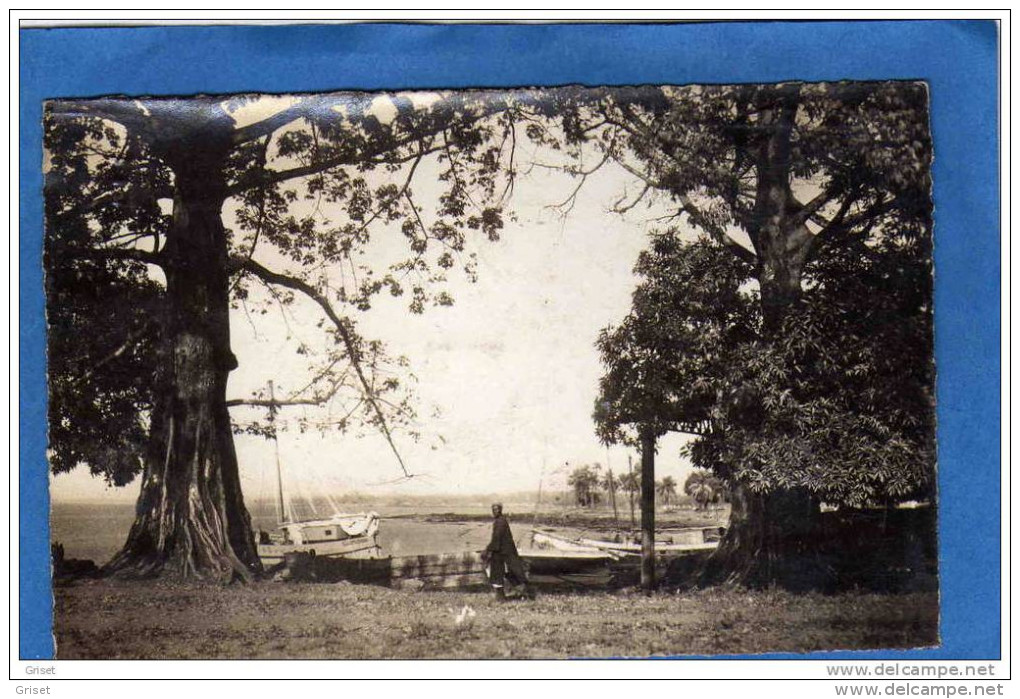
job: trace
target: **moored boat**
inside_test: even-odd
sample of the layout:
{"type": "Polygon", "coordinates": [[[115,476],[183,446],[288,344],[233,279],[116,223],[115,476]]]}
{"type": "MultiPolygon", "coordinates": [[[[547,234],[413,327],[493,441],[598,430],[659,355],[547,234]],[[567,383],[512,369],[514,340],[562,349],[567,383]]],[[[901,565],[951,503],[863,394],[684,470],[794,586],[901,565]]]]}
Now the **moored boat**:
{"type": "MultiPolygon", "coordinates": [[[[719,541],[712,542],[686,543],[655,542],[654,548],[656,555],[679,555],[690,552],[710,551],[718,547],[719,541]]],[[[623,555],[636,555],[641,553],[642,547],[640,543],[616,542],[580,538],[579,542],[593,548],[623,555]]]]}
{"type": "MultiPolygon", "coordinates": [[[[285,507],[282,470],[278,442],[274,434],[276,470],[276,497],[278,525],[274,532],[258,531],[258,556],[266,566],[273,566],[284,563],[288,556],[302,554],[322,558],[348,557],[357,558],[378,558],[381,552],[377,539],[380,517],[374,512],[350,514],[336,512],[336,506],[331,499],[327,498],[334,509],[334,514],[327,518],[299,520],[285,507]]],[[[272,421],[275,408],[273,384],[270,380],[268,387],[270,402],[270,420],[272,421]]]]}
{"type": "MultiPolygon", "coordinates": [[[[561,552],[603,552],[618,558],[626,556],[639,555],[642,549],[640,541],[597,539],[586,537],[571,538],[546,530],[536,530],[532,531],[532,544],[539,549],[555,550],[561,552]]],[[[655,551],[657,556],[674,556],[713,550],[718,547],[720,535],[720,527],[692,528],[673,531],[669,539],[655,542],[655,551]]]]}
{"type": "Polygon", "coordinates": [[[307,553],[320,557],[336,557],[377,558],[381,551],[377,541],[379,515],[374,512],[351,514],[337,514],[327,519],[323,519],[281,523],[274,535],[260,531],[258,547],[258,553],[264,564],[271,566],[282,562],[288,554],[307,553]]]}
{"type": "Polygon", "coordinates": [[[531,543],[535,550],[541,551],[550,550],[561,552],[571,552],[594,553],[600,552],[599,547],[594,546],[564,537],[548,531],[541,531],[536,529],[532,531],[531,543]]]}

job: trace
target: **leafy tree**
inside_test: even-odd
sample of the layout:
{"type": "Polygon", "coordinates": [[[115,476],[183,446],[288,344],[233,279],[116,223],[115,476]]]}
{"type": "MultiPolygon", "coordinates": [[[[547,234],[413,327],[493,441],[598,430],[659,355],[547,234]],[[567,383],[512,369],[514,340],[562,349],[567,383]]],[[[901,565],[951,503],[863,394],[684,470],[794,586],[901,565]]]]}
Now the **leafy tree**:
{"type": "MultiPolygon", "coordinates": [[[[709,429],[719,386],[712,378],[724,376],[727,371],[719,344],[738,342],[752,334],[757,323],[754,306],[739,289],[749,267],[706,239],[692,245],[685,244],[675,229],[652,235],[651,248],[640,255],[635,271],[648,279],[633,294],[632,311],[617,328],[606,328],[596,341],[606,370],[600,381],[600,394],[594,417],[598,434],[607,443],[618,441],[640,446],[642,457],[641,499],[643,539],[654,542],[654,455],[656,439],[672,429],[701,435],[709,429]]],[[[643,559],[642,585],[654,586],[654,559],[650,552],[643,559]]]]}
{"type": "MultiPolygon", "coordinates": [[[[643,397],[642,421],[655,433],[708,420],[690,451],[697,465],[713,467],[734,486],[731,525],[715,560],[727,579],[758,584],[798,573],[796,559],[812,543],[819,497],[852,503],[924,489],[931,483],[930,250],[930,141],[927,122],[927,94],[923,85],[903,83],[844,83],[811,85],[727,86],[663,89],[663,102],[608,103],[580,118],[574,139],[595,145],[645,183],[628,208],[655,191],[676,204],[676,219],[702,235],[754,271],[735,286],[728,283],[729,294],[754,293],[759,320],[738,329],[752,331],[745,342],[731,337],[706,353],[674,356],[676,365],[707,363],[700,405],[658,354],[641,364],[651,377],[652,395],[608,402],[627,410],[643,397]],[[903,353],[891,359],[890,346],[871,341],[897,334],[900,320],[910,344],[897,346],[903,353]],[[883,386],[879,380],[910,356],[916,364],[902,380],[883,386]],[[887,275],[873,292],[862,291],[862,282],[880,269],[887,275]],[[909,398],[897,400],[883,389],[906,382],[909,398]],[[889,261],[912,259],[909,271],[889,261]],[[598,139],[588,137],[596,123],[601,125],[598,139]],[[857,295],[840,296],[837,287],[857,295]]],[[[626,413],[597,412],[601,434],[611,437],[612,425],[626,424],[626,413]]],[[[725,317],[728,301],[705,309],[718,320],[725,317]]],[[[632,324],[655,324],[645,307],[632,324]]],[[[665,290],[677,282],[664,271],[657,280],[665,290]]],[[[685,323],[695,323],[696,315],[679,314],[685,323]]],[[[689,278],[686,290],[699,284],[689,278]]]]}
{"type": "MultiPolygon", "coordinates": [[[[401,363],[358,332],[355,319],[380,292],[407,298],[411,312],[452,302],[441,283],[455,266],[475,274],[467,243],[471,233],[494,241],[502,227],[501,206],[512,184],[516,110],[531,100],[527,93],[460,93],[428,96],[339,94],[299,97],[268,111],[257,97],[140,100],[115,98],[47,103],[45,113],[47,314],[50,322],[51,448],[53,469],[61,472],[82,464],[118,485],[143,472],[138,515],[124,547],[107,570],[134,577],[169,574],[217,579],[250,578],[260,567],[249,519],[241,494],[226,394],[227,378],[236,365],[228,334],[230,309],[257,301],[251,290],[263,286],[272,302],[285,307],[301,297],[318,307],[335,348],[314,360],[310,385],[280,404],[345,400],[351,419],[382,430],[392,444],[392,430],[406,428],[414,414],[400,379],[401,363]],[[404,244],[382,268],[364,262],[381,228],[397,228],[404,244]],[[415,200],[413,184],[424,163],[431,163],[443,192],[427,206],[415,200]]],[[[269,405],[258,395],[229,404],[269,405]]]]}
{"type": "Polygon", "coordinates": [[[575,468],[568,477],[568,483],[574,491],[577,504],[582,507],[594,507],[599,504],[600,466],[596,465],[583,465],[575,468]]]}
{"type": "Polygon", "coordinates": [[[705,510],[711,502],[717,502],[721,496],[720,489],[722,485],[721,480],[709,472],[702,470],[695,470],[689,475],[684,484],[684,492],[694,500],[697,509],[705,510]]]}
{"type": "MultiPolygon", "coordinates": [[[[930,496],[934,480],[934,421],[931,362],[918,358],[931,357],[930,250],[924,238],[892,236],[869,245],[841,246],[839,256],[820,257],[805,270],[809,283],[796,319],[781,336],[771,337],[760,318],[740,266],[720,247],[705,239],[685,243],[670,232],[653,237],[651,249],[640,256],[638,270],[645,279],[635,292],[632,311],[618,328],[605,331],[599,340],[607,370],[603,378],[600,429],[607,439],[635,440],[633,422],[698,433],[688,452],[695,464],[753,492],[768,492],[773,481],[807,491],[812,499],[858,506],[930,496]]],[[[813,514],[786,506],[770,513],[769,521],[800,528],[806,540],[813,514]]],[[[687,483],[700,506],[710,502],[721,489],[698,472],[687,483]]],[[[770,564],[769,575],[804,575],[804,558],[813,549],[803,540],[801,557],[791,556],[784,572],[778,559],[770,564]]],[[[771,579],[743,568],[745,583],[771,579]]],[[[732,567],[711,574],[733,576],[732,567]]]]}
{"type": "Polygon", "coordinates": [[[676,496],[676,481],[670,476],[666,476],[656,483],[656,493],[661,501],[665,506],[669,506],[676,496]]]}

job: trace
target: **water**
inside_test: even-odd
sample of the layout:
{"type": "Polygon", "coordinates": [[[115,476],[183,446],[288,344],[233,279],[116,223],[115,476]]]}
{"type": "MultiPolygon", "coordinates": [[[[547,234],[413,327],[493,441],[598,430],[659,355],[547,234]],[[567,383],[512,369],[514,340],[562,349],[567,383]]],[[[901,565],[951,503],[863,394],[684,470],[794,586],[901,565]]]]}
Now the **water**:
{"type": "MultiPolygon", "coordinates": [[[[115,555],[125,541],[134,518],[134,505],[130,503],[109,504],[53,503],[51,515],[51,540],[63,544],[67,558],[90,559],[101,565],[115,555]]],[[[488,542],[491,531],[490,522],[425,522],[407,517],[411,515],[431,514],[420,508],[392,506],[376,509],[382,517],[378,539],[384,555],[414,555],[482,550],[488,542]]],[[[276,514],[272,504],[261,506],[257,503],[251,509],[253,527],[271,530],[276,527],[276,514]]],[[[520,544],[530,532],[530,518],[513,526],[520,544]]],[[[457,511],[463,514],[485,514],[486,508],[457,506],[457,511]]],[[[451,508],[435,507],[433,513],[449,512],[451,508]]],[[[345,507],[345,511],[354,512],[372,509],[368,507],[349,509],[345,507]]],[[[317,516],[328,516],[329,512],[320,510],[317,516]]]]}
{"type": "MultiPolygon", "coordinates": [[[[346,513],[376,511],[382,517],[378,537],[383,555],[398,556],[481,551],[489,541],[491,527],[489,506],[483,502],[466,502],[461,500],[453,504],[388,502],[374,503],[350,501],[338,503],[339,510],[346,513]],[[457,512],[452,521],[422,521],[429,515],[447,514],[457,512]],[[470,521],[456,521],[460,517],[470,521]]],[[[134,518],[134,503],[56,503],[51,506],[51,540],[63,544],[66,557],[92,560],[101,565],[115,555],[125,541],[134,518]]],[[[506,510],[519,549],[529,549],[531,528],[534,517],[534,506],[523,502],[506,502],[506,510]]],[[[248,504],[254,528],[270,531],[277,527],[276,504],[271,500],[254,500],[248,504]]],[[[681,526],[717,526],[725,523],[725,512],[691,513],[680,515],[684,521],[672,523],[681,526]]],[[[326,518],[335,512],[329,502],[301,503],[294,514],[300,519],[326,518]]],[[[592,535],[592,531],[569,526],[556,527],[565,536],[592,535]]],[[[673,532],[668,523],[658,529],[659,536],[667,540],[673,532]]],[[[543,509],[542,514],[552,514],[560,507],[550,503],[550,510],[543,509]]],[[[601,538],[596,531],[594,538],[601,538]]]]}

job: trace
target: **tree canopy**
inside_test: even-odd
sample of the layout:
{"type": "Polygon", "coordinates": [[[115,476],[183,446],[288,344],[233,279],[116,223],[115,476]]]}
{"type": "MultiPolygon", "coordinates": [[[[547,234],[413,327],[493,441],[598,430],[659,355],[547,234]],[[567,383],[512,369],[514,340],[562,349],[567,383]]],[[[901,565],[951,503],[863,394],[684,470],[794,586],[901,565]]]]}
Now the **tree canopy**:
{"type": "Polygon", "coordinates": [[[930,263],[925,244],[904,246],[903,241],[868,247],[808,266],[809,284],[796,317],[791,316],[775,338],[764,334],[748,267],[707,238],[684,244],[671,232],[656,236],[637,265],[645,280],[635,292],[632,311],[618,327],[605,330],[598,341],[606,369],[595,419],[605,440],[635,440],[635,424],[655,423],[658,433],[674,430],[693,432],[699,437],[687,447],[694,464],[763,493],[780,487],[804,487],[825,501],[858,505],[928,496],[934,483],[934,417],[930,295],[930,263]]]}
{"type": "Polygon", "coordinates": [[[582,507],[592,507],[599,504],[600,498],[599,489],[601,480],[600,475],[601,467],[597,464],[588,465],[586,464],[573,469],[568,477],[568,484],[573,490],[577,504],[582,507]]]}
{"type": "Polygon", "coordinates": [[[599,433],[607,442],[624,438],[627,425],[649,424],[659,434],[674,428],[699,434],[689,450],[694,463],[760,492],[803,487],[823,499],[854,504],[912,497],[930,490],[934,474],[932,385],[930,144],[925,86],[912,83],[843,84],[670,88],[667,108],[651,109],[611,104],[597,116],[611,132],[602,149],[646,182],[641,197],[657,191],[676,202],[676,219],[702,237],[685,236],[673,229],[655,235],[635,270],[645,279],[635,292],[631,314],[598,338],[606,369],[596,416],[599,433]]]}
{"type": "MultiPolygon", "coordinates": [[[[46,268],[49,295],[52,465],[58,472],[83,464],[118,485],[143,472],[138,514],[123,550],[107,567],[114,573],[136,576],[171,574],[186,577],[249,578],[261,568],[242,495],[228,407],[337,404],[339,429],[360,423],[382,431],[407,474],[393,437],[395,429],[413,432],[414,408],[406,389],[406,362],[359,332],[356,319],[382,293],[406,299],[410,313],[453,302],[442,284],[454,269],[475,275],[468,237],[496,240],[502,226],[502,207],[514,184],[518,113],[540,113],[533,92],[464,92],[408,95],[348,93],[271,98],[250,95],[180,99],[120,98],[48,102],[45,111],[46,268]],[[318,309],[326,350],[298,344],[294,351],[309,362],[308,381],[275,401],[259,394],[227,398],[227,378],[238,363],[231,345],[229,315],[234,308],[254,317],[301,299],[318,309]],[[416,199],[416,174],[430,169],[428,202],[416,199]],[[76,334],[91,333],[82,353],[75,353],[76,334]]],[[[248,429],[272,435],[273,422],[248,429]]]]}
{"type": "MultiPolygon", "coordinates": [[[[146,451],[161,333],[167,269],[174,266],[174,202],[196,150],[214,147],[224,152],[212,175],[222,180],[230,303],[254,318],[305,298],[319,309],[323,331],[335,340],[334,349],[316,356],[307,345],[294,348],[309,364],[309,382],[281,399],[285,403],[339,403],[341,428],[361,422],[388,430],[410,427],[416,413],[407,390],[405,361],[358,333],[356,319],[379,293],[406,299],[410,313],[454,302],[442,285],[451,270],[475,275],[469,234],[495,241],[502,226],[502,207],[514,184],[515,109],[529,102],[527,93],[457,93],[410,96],[347,94],[268,98],[251,95],[200,99],[108,99],[46,104],[46,254],[51,390],[51,463],[57,472],[83,464],[118,485],[140,472],[146,451]],[[425,162],[436,176],[437,201],[417,201],[414,178],[425,162]],[[404,248],[373,234],[382,228],[398,229],[404,248]]],[[[266,395],[232,398],[233,405],[266,402],[266,395]]],[[[269,433],[273,426],[264,423],[249,429],[269,433]]]]}
{"type": "Polygon", "coordinates": [[[728,372],[725,348],[740,344],[759,334],[760,320],[751,294],[741,293],[741,285],[753,275],[752,267],[705,239],[687,243],[677,229],[671,229],[651,235],[649,248],[640,254],[634,272],[644,281],[634,290],[631,311],[618,326],[605,328],[596,341],[605,369],[594,414],[598,434],[605,443],[639,443],[638,428],[651,428],[657,436],[676,430],[698,433],[708,429],[716,406],[718,385],[728,372]]]}

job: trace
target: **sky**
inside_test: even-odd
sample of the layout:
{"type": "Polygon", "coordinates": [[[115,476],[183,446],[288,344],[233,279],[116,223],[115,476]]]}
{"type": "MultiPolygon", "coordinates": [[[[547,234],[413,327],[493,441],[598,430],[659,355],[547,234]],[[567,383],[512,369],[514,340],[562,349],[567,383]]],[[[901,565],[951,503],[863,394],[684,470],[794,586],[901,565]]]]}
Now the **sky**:
{"type": "MultiPolygon", "coordinates": [[[[322,420],[322,408],[285,408],[280,418],[291,428],[281,431],[277,445],[288,492],[300,495],[326,490],[334,494],[463,494],[566,489],[567,472],[578,465],[596,463],[626,472],[628,456],[639,462],[639,454],[619,446],[607,450],[596,438],[591,414],[602,369],[594,343],[601,328],[621,321],[628,311],[637,279],[631,271],[667,203],[642,204],[623,216],[609,210],[625,191],[636,192],[636,184],[620,169],[607,165],[587,180],[573,209],[565,215],[553,207],[568,195],[577,182],[561,172],[537,167],[518,179],[509,207],[517,218],[507,221],[499,242],[481,241],[468,245],[477,255],[477,282],[471,284],[462,274],[452,273],[447,288],[456,301],[452,307],[430,308],[421,316],[408,313],[405,299],[378,298],[372,309],[356,319],[363,336],[385,340],[390,354],[407,356],[417,384],[420,443],[398,434],[397,446],[414,478],[403,480],[400,465],[380,434],[300,432],[292,427],[299,417],[322,420]]],[[[315,349],[327,342],[315,325],[321,316],[313,304],[297,301],[285,318],[275,311],[252,321],[240,310],[231,316],[232,343],[240,365],[231,376],[227,398],[244,398],[273,379],[279,397],[298,388],[308,377],[307,362],[292,350],[298,340],[315,349]]],[[[276,447],[261,437],[237,436],[236,445],[245,497],[271,497],[275,491],[276,447]]],[[[136,498],[139,484],[113,490],[81,469],[52,478],[53,500],[136,498]]],[[[660,441],[656,476],[670,475],[682,483],[690,467],[677,453],[686,439],[676,434],[660,441]]],[[[425,201],[436,187],[428,164],[423,163],[415,198],[425,201]]],[[[380,240],[399,239],[399,230],[376,232],[380,240]]],[[[549,154],[533,150],[528,157],[541,160],[549,154]]],[[[240,409],[236,419],[245,421],[247,409],[240,409]]]]}

